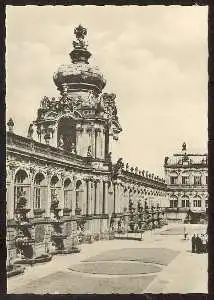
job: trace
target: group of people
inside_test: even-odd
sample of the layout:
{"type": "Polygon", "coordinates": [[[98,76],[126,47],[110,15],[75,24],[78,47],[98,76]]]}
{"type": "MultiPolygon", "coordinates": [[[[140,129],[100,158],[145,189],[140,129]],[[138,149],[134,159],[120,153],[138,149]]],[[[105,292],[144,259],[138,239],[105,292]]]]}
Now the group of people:
{"type": "Polygon", "coordinates": [[[205,253],[207,252],[208,244],[208,237],[207,233],[203,234],[200,235],[198,234],[196,235],[195,233],[192,237],[192,253],[205,253]]]}

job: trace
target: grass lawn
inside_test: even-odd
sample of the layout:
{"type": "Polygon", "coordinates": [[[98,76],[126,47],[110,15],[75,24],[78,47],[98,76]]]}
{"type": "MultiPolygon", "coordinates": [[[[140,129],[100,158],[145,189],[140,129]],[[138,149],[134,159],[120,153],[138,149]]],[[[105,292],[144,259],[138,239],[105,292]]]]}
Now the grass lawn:
{"type": "Polygon", "coordinates": [[[125,262],[118,262],[120,263],[114,262],[101,262],[81,263],[68,268],[75,271],[97,274],[121,275],[142,274],[154,273],[158,272],[162,270],[159,266],[157,266],[150,264],[145,264],[141,262],[140,263],[136,262],[127,262],[123,261],[125,262]]]}
{"type": "Polygon", "coordinates": [[[97,294],[106,293],[108,294],[113,293],[119,293],[123,294],[130,293],[140,293],[154,280],[155,276],[130,277],[104,278],[100,278],[86,277],[79,274],[75,274],[71,272],[57,272],[53,274],[31,282],[27,284],[16,289],[14,293],[18,294],[25,293],[33,293],[37,294],[52,293],[62,293],[60,294],[69,293],[73,294],[90,293],[99,293],[97,294]]]}
{"type": "Polygon", "coordinates": [[[171,228],[165,230],[159,233],[161,235],[184,235],[184,228],[185,228],[189,235],[193,235],[194,233],[198,234],[205,233],[206,231],[207,226],[206,225],[198,224],[184,224],[181,226],[174,226],[171,228]]]}
{"type": "Polygon", "coordinates": [[[83,260],[86,262],[110,261],[120,260],[127,261],[139,261],[147,263],[153,263],[163,265],[167,265],[178,255],[179,251],[169,250],[171,249],[159,248],[123,248],[125,249],[114,250],[108,251],[96,256],[83,260]]]}

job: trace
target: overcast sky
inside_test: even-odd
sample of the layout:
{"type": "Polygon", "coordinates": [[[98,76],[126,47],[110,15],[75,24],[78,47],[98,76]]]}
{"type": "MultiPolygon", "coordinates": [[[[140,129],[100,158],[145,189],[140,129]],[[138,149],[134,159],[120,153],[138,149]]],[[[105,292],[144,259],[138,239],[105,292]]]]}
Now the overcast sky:
{"type": "Polygon", "coordinates": [[[27,6],[19,7],[7,6],[7,13],[6,65],[7,77],[7,118],[12,117],[15,122],[15,132],[22,135],[26,135],[29,123],[36,118],[36,113],[42,96],[58,96],[57,91],[52,79],[53,74],[59,65],[70,62],[68,54],[72,49],[74,27],[80,24],[84,25],[88,30],[89,49],[93,55],[91,62],[99,67],[107,81],[105,92],[116,92],[119,118],[123,129],[119,140],[114,146],[114,158],[122,157],[132,165],[162,175],[164,156],[180,151],[181,144],[185,141],[190,152],[206,152],[207,142],[207,13],[207,7],[157,6],[140,7],[136,6],[105,6],[101,7],[91,6],[27,6]]]}

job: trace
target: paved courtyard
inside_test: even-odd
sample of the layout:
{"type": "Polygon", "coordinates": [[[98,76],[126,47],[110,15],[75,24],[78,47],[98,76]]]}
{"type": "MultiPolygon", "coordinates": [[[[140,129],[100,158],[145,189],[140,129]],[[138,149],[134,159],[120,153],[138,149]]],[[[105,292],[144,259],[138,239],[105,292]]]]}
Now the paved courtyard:
{"type": "MultiPolygon", "coordinates": [[[[81,253],[54,256],[51,262],[31,267],[27,267],[25,273],[22,275],[8,279],[8,293],[35,293],[39,294],[50,293],[126,293],[172,293],[176,292],[183,293],[207,293],[207,254],[191,254],[191,239],[187,240],[183,240],[184,225],[169,225],[164,228],[150,232],[145,232],[143,241],[131,240],[119,240],[101,241],[90,244],[82,245],[82,249],[81,253]]],[[[197,233],[205,232],[206,228],[204,225],[185,225],[190,237],[194,232],[197,233]]]]}

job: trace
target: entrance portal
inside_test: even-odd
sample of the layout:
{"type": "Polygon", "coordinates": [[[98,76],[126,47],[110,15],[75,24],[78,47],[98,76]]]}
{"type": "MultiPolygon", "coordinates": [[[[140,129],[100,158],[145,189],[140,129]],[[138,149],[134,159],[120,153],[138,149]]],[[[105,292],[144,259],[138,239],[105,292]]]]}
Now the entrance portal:
{"type": "Polygon", "coordinates": [[[58,140],[58,146],[59,146],[68,151],[74,151],[75,148],[76,150],[76,126],[75,121],[70,118],[63,118],[59,121],[58,126],[58,136],[57,134],[58,140]]]}

